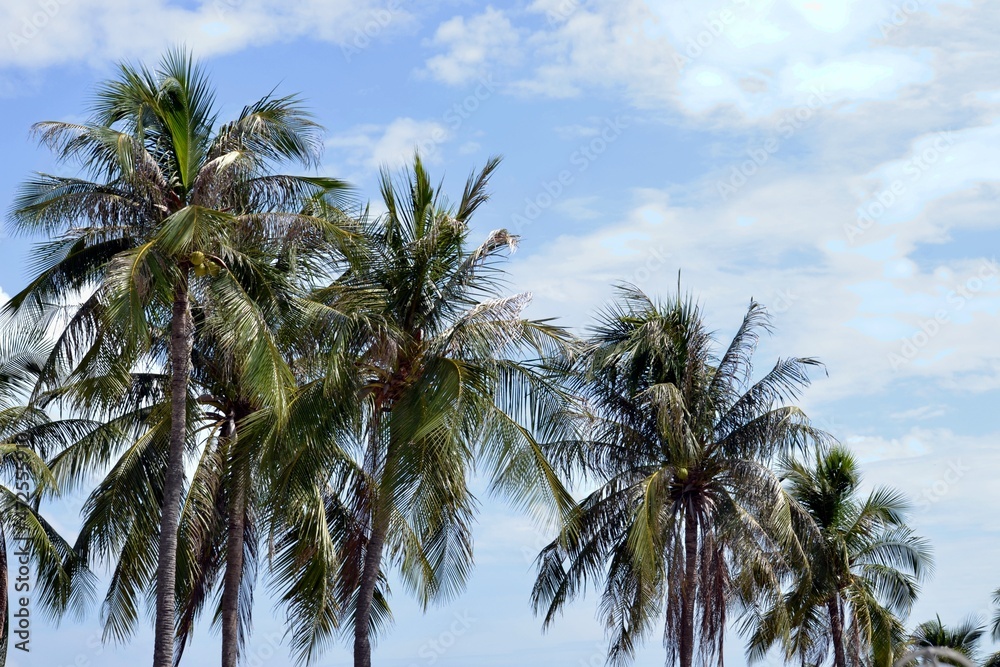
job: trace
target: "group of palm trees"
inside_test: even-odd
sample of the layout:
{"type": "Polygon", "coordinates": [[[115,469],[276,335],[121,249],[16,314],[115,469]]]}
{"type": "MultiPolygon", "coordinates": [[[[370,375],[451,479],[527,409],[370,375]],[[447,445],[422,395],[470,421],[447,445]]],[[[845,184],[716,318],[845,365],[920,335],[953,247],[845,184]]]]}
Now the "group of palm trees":
{"type": "Polygon", "coordinates": [[[973,658],[984,628],[924,625],[907,634],[905,619],[930,568],[929,546],[906,526],[906,499],[888,488],[861,494],[858,462],[793,405],[817,361],[788,358],[754,381],[751,356],[770,319],[754,302],[729,346],[718,350],[696,304],[680,294],[660,302],[625,284],[582,340],[549,321],[525,318],[528,295],[504,296],[502,262],[518,239],[501,229],[470,246],[470,219],[486,201],[497,158],[469,178],[457,203],[447,201],[417,156],[403,175],[380,174],[381,214],[371,213],[339,179],[278,173],[287,164],[318,166],[323,132],[295,97],[267,96],[220,125],[206,74],[185,52],[172,51],[154,68],[122,64],[116,78],[99,86],[85,123],[46,122],[35,126],[42,143],[78,169],[77,177],[36,174],[21,185],[9,219],[13,232],[44,237],[30,259],[31,282],[5,305],[0,356],[0,467],[6,475],[28,471],[34,484],[29,498],[0,485],[0,618],[5,643],[9,628],[7,546],[15,539],[29,544],[36,572],[36,600],[56,614],[87,611],[97,596],[106,641],[129,640],[147,607],[154,615],[154,667],[175,667],[204,612],[221,628],[221,664],[235,667],[249,635],[255,590],[261,580],[284,610],[287,646],[298,663],[309,663],[339,637],[353,642],[355,667],[370,667],[373,637],[390,623],[389,580],[399,582],[425,606],[459,595],[473,568],[474,474],[488,478],[491,492],[560,527],[540,554],[531,602],[548,626],[571,599],[595,585],[612,664],[627,664],[643,641],[662,624],[668,663],[686,667],[720,659],[727,627],[740,630],[752,660],[774,651],[801,665],[891,665],[911,647],[946,644],[973,658]],[[44,519],[40,504],[67,490],[85,494],[78,537],[69,543],[44,519]],[[595,489],[577,500],[573,489],[595,489]]]}

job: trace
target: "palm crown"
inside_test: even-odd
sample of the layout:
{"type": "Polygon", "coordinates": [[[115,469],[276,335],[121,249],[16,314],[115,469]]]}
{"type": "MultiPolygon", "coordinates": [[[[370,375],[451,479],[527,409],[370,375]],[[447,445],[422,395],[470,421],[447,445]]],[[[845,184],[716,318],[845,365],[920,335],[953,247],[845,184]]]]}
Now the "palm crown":
{"type": "Polygon", "coordinates": [[[969,618],[954,626],[946,626],[938,615],[932,620],[923,622],[914,629],[909,638],[908,646],[917,649],[946,649],[957,652],[960,657],[941,652],[925,662],[931,662],[966,667],[980,662],[980,642],[986,633],[985,626],[981,623],[981,619],[969,618]]]}
{"type": "MultiPolygon", "coordinates": [[[[394,565],[405,585],[424,604],[453,595],[462,588],[472,566],[472,520],[476,503],[466,484],[474,462],[479,461],[494,481],[493,489],[522,503],[567,508],[569,497],[538,448],[532,428],[559,404],[560,389],[536,360],[569,343],[561,329],[521,317],[529,295],[500,296],[496,262],[517,243],[505,230],[493,231],[479,247],[467,247],[470,219],[488,196],[486,189],[498,159],[470,178],[456,206],[446,205],[418,157],[408,175],[398,180],[383,172],[381,190],[387,213],[365,224],[366,252],[333,283],[314,294],[322,335],[320,360],[300,362],[308,377],[297,405],[311,415],[322,402],[327,415],[332,410],[323,392],[342,375],[350,388],[336,394],[342,407],[348,395],[357,399],[351,415],[324,438],[295,434],[300,450],[283,453],[283,461],[323,461],[329,479],[325,502],[331,542],[317,545],[310,552],[329,555],[330,566],[319,572],[321,559],[313,557],[298,580],[312,583],[287,592],[298,600],[294,646],[308,660],[342,618],[353,628],[356,664],[370,664],[371,632],[388,618],[386,575],[394,565]],[[308,602],[323,597],[328,584],[337,594],[324,605],[308,602]]],[[[290,486],[278,485],[285,497],[311,497],[313,474],[287,472],[290,486]]],[[[278,560],[293,568],[305,531],[300,522],[278,543],[289,548],[278,560]]]]}
{"type": "Polygon", "coordinates": [[[905,524],[907,502],[901,494],[888,488],[877,488],[865,497],[860,495],[861,477],[857,461],[849,451],[839,446],[818,449],[811,461],[785,459],[780,470],[791,496],[804,511],[796,528],[807,557],[784,596],[762,615],[749,647],[751,658],[761,658],[769,647],[781,640],[789,658],[797,657],[805,662],[819,663],[832,652],[836,667],[859,664],[892,665],[895,647],[903,636],[902,623],[917,595],[919,582],[931,569],[930,547],[905,524]]]}
{"type": "Polygon", "coordinates": [[[555,458],[570,470],[576,466],[600,484],[598,489],[584,498],[558,538],[542,551],[532,601],[550,623],[559,609],[594,579],[604,579],[600,611],[611,638],[609,659],[616,665],[628,661],[663,609],[668,657],[686,667],[692,664],[697,638],[705,657],[721,653],[727,612],[739,595],[778,580],[774,557],[789,536],[789,508],[778,480],[766,465],[771,457],[822,436],[796,407],[785,405],[808,381],[807,370],[817,362],[807,358],[781,361],[758,381],[750,384],[751,357],[760,333],[769,327],[766,312],[754,302],[729,347],[718,358],[697,306],[681,297],[657,304],[634,287],[622,286],[619,301],[605,313],[586,342],[576,370],[576,388],[584,400],[579,417],[587,427],[583,440],[555,444],[555,458]]]}

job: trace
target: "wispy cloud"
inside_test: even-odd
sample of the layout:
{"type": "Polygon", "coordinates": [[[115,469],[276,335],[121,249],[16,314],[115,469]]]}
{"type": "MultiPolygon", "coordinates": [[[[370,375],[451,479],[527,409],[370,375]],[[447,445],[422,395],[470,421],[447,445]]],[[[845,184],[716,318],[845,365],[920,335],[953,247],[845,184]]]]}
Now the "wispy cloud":
{"type": "Polygon", "coordinates": [[[97,64],[111,60],[154,57],[168,46],[184,43],[202,56],[238,51],[244,48],[296,38],[309,38],[352,46],[360,35],[369,39],[384,38],[412,27],[413,15],[396,0],[305,0],[289,3],[278,0],[207,0],[183,6],[163,0],[148,0],[138,3],[121,0],[27,0],[0,4],[0,67],[36,68],[82,61],[97,64]],[[371,36],[373,24],[378,26],[377,34],[371,36]]]}
{"type": "Polygon", "coordinates": [[[417,151],[430,162],[440,162],[439,146],[452,138],[451,130],[442,123],[431,120],[417,120],[407,117],[398,118],[387,125],[361,125],[331,137],[325,142],[330,152],[329,158],[334,160],[341,159],[351,167],[372,170],[385,166],[391,169],[398,168],[411,161],[417,151]]]}
{"type": "Polygon", "coordinates": [[[424,73],[438,80],[451,85],[465,84],[480,77],[497,63],[509,64],[517,61],[518,34],[503,11],[488,6],[483,13],[472,17],[456,16],[446,21],[439,26],[430,44],[443,52],[428,58],[424,73]]]}

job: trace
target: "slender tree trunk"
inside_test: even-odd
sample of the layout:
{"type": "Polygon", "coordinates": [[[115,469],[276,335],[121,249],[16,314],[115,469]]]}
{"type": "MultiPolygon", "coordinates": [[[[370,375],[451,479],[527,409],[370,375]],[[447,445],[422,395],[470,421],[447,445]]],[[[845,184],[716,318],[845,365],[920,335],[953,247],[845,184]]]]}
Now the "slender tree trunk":
{"type": "Polygon", "coordinates": [[[377,512],[372,531],[366,551],[363,571],[359,586],[355,619],[354,667],[371,667],[370,620],[374,593],[380,570],[383,549],[388,527],[388,520],[381,517],[382,512],[377,512]]]}
{"type": "MultiPolygon", "coordinates": [[[[359,587],[356,608],[354,634],[354,667],[371,667],[371,653],[370,624],[374,593],[380,571],[383,549],[388,530],[389,518],[388,511],[383,509],[377,489],[370,489],[372,526],[366,551],[359,587]]],[[[366,464],[369,468],[371,478],[377,482],[386,475],[388,452],[383,452],[382,439],[382,399],[377,399],[374,404],[368,437],[369,447],[366,464]]]]}
{"type": "Polygon", "coordinates": [[[155,635],[153,667],[173,667],[176,604],[175,597],[177,543],[181,495],[184,478],[184,454],[186,435],[186,406],[193,336],[186,271],[184,276],[175,288],[171,324],[170,347],[171,379],[171,419],[168,457],[164,483],[160,527],[156,581],[156,602],[155,635]]]}
{"type": "Polygon", "coordinates": [[[698,529],[695,515],[692,509],[688,508],[685,519],[685,565],[684,580],[681,593],[682,601],[681,617],[680,656],[680,667],[692,667],[694,654],[695,600],[697,589],[698,539],[698,529]]]}
{"type": "Polygon", "coordinates": [[[237,667],[239,656],[240,617],[239,608],[239,597],[244,574],[245,523],[246,509],[246,487],[247,479],[236,451],[237,439],[235,424],[231,418],[226,424],[224,437],[228,440],[227,447],[232,468],[231,473],[232,487],[227,529],[227,540],[225,570],[221,605],[222,637],[222,667],[237,667]]]}
{"type": "Polygon", "coordinates": [[[847,663],[843,637],[843,620],[840,608],[836,596],[828,602],[828,609],[830,617],[832,639],[834,646],[835,667],[847,667],[847,663]]]}

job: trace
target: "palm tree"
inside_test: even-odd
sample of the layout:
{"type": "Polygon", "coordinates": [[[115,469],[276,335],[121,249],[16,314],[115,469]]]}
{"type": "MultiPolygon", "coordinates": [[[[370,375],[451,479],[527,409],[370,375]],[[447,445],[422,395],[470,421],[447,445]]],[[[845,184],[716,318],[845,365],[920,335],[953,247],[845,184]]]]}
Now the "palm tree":
{"type": "MultiPolygon", "coordinates": [[[[231,352],[235,346],[227,343],[229,313],[224,304],[213,304],[209,292],[198,309],[200,325],[195,337],[192,381],[199,391],[198,428],[208,433],[181,516],[181,579],[179,595],[182,610],[178,630],[178,660],[199,615],[222,579],[216,619],[221,622],[223,637],[223,666],[235,665],[249,630],[255,578],[260,562],[259,546],[261,521],[271,514],[262,501],[268,476],[258,468],[269,439],[286,426],[274,418],[275,410],[256,390],[260,383],[246,377],[251,364],[231,352]]],[[[285,356],[291,352],[281,335],[294,339],[302,332],[302,302],[309,282],[323,273],[315,261],[335,262],[346,246],[338,241],[313,234],[277,239],[247,239],[244,248],[257,248],[253,262],[239,279],[265,316],[269,346],[285,356]]],[[[310,201],[310,213],[339,216],[339,210],[322,207],[322,202],[310,201]]],[[[293,386],[292,368],[281,366],[287,377],[274,379],[293,386]]]]}
{"type": "Polygon", "coordinates": [[[256,395],[244,391],[246,384],[241,378],[242,362],[216,348],[195,345],[193,357],[194,382],[203,392],[197,400],[204,409],[199,415],[199,428],[208,434],[181,513],[180,530],[178,599],[181,612],[178,625],[177,660],[181,658],[184,645],[189,641],[195,622],[221,581],[221,593],[216,618],[221,624],[223,636],[223,666],[236,665],[250,625],[253,591],[258,562],[257,480],[256,463],[262,449],[251,433],[242,432],[248,420],[259,413],[270,413],[256,395]]]}
{"type": "Polygon", "coordinates": [[[1000,589],[997,589],[992,593],[991,600],[995,608],[990,621],[989,627],[991,638],[995,641],[1000,641],[1000,589]]]}
{"type": "MultiPolygon", "coordinates": [[[[188,398],[189,431],[196,435],[201,452],[181,513],[178,555],[178,625],[175,658],[178,662],[199,615],[218,588],[222,588],[215,620],[221,621],[225,662],[236,661],[248,631],[257,560],[256,497],[260,491],[255,466],[262,450],[259,429],[248,428],[255,418],[274,426],[277,422],[266,396],[249,388],[261,386],[246,379],[248,363],[228,347],[220,334],[230,326],[231,312],[222,305],[207,305],[213,295],[199,288],[192,296],[196,330],[193,343],[191,388],[198,398],[188,398]]],[[[77,486],[98,471],[107,471],[83,508],[83,526],[74,549],[90,558],[116,562],[104,604],[105,632],[122,641],[130,635],[137,619],[138,597],[151,586],[156,550],[157,518],[163,483],[162,464],[169,428],[168,376],[161,373],[139,372],[99,365],[104,374],[65,371],[47,383],[53,388],[39,392],[39,402],[59,401],[63,409],[100,416],[102,424],[61,450],[53,459],[52,469],[65,486],[77,486]]],[[[289,319],[279,312],[291,305],[279,303],[290,296],[279,277],[268,275],[262,291],[250,294],[273,324],[289,319]]],[[[268,273],[269,261],[254,265],[257,276],[268,273]]],[[[237,282],[252,287],[253,281],[237,274],[237,282]]],[[[293,382],[292,377],[276,376],[275,382],[293,382]]]]}
{"type": "MultiPolygon", "coordinates": [[[[942,623],[939,615],[933,620],[924,622],[917,626],[907,639],[905,648],[913,658],[910,664],[939,663],[958,665],[962,667],[974,667],[980,663],[985,667],[1000,667],[1000,651],[983,657],[981,650],[981,643],[987,632],[987,626],[982,623],[981,618],[973,616],[966,619],[956,626],[947,626],[942,623]]],[[[1000,639],[1000,611],[995,611],[989,625],[990,637],[995,640],[1000,639]]],[[[1000,590],[993,592],[992,598],[994,605],[1000,604],[1000,590]]]]}
{"type": "Polygon", "coordinates": [[[979,643],[987,631],[979,618],[969,618],[954,626],[944,626],[939,615],[933,620],[922,623],[915,628],[909,639],[909,646],[913,649],[949,649],[960,655],[952,656],[947,654],[935,655],[933,661],[924,661],[966,667],[979,664],[979,643]]]}
{"type": "Polygon", "coordinates": [[[583,499],[556,539],[541,551],[532,600],[548,627],[562,607],[593,582],[604,581],[599,611],[610,637],[609,662],[625,665],[663,612],[668,663],[691,667],[697,650],[706,660],[721,655],[728,610],[761,587],[776,586],[783,551],[790,536],[790,506],[768,462],[777,454],[823,437],[796,406],[788,405],[809,382],[807,372],[818,363],[805,357],[781,360],[756,383],[750,383],[752,354],[761,333],[769,330],[769,317],[760,305],[753,302],[732,341],[719,357],[696,305],[680,296],[658,304],[635,287],[622,285],[618,300],[600,316],[574,369],[574,386],[583,400],[578,416],[586,427],[583,439],[550,444],[555,460],[599,485],[583,499]]]}
{"type": "Polygon", "coordinates": [[[798,656],[805,664],[820,664],[832,650],[835,667],[868,664],[891,666],[895,647],[903,635],[902,623],[917,596],[920,580],[932,569],[929,543],[914,534],[905,522],[907,503],[902,495],[890,488],[878,487],[866,497],[860,496],[861,472],[855,457],[840,445],[816,450],[813,461],[784,459],[780,471],[791,496],[805,512],[807,520],[796,527],[807,555],[807,566],[801,567],[784,596],[776,598],[747,625],[755,625],[747,652],[752,659],[761,659],[774,644],[783,643],[787,660],[798,656]]]}
{"type": "MultiPolygon", "coordinates": [[[[216,301],[227,294],[195,284],[192,295],[195,330],[192,353],[192,392],[188,407],[189,429],[202,449],[181,514],[178,562],[178,624],[175,660],[179,661],[199,615],[218,589],[222,589],[215,617],[222,627],[224,664],[236,661],[248,633],[257,564],[258,497],[262,492],[256,466],[263,446],[261,428],[252,428],[254,420],[266,422],[265,437],[279,424],[268,395],[258,390],[262,382],[246,378],[251,366],[226,338],[240,334],[232,307],[216,301]]],[[[168,375],[155,372],[139,372],[103,361],[90,368],[75,357],[103,360],[102,352],[70,352],[69,348],[102,345],[103,338],[87,341],[62,332],[56,349],[66,351],[45,361],[50,397],[43,392],[43,400],[60,400],[64,409],[101,416],[103,424],[56,455],[51,466],[64,485],[77,485],[97,471],[107,471],[83,508],[84,522],[75,548],[87,557],[116,562],[103,607],[105,633],[123,641],[134,631],[139,598],[150,587],[156,553],[157,517],[163,482],[162,465],[169,425],[168,375]]],[[[245,261],[231,265],[230,274],[258,308],[271,329],[285,323],[294,331],[299,301],[317,255],[327,262],[345,246],[315,234],[299,234],[293,237],[239,239],[245,261]]],[[[258,329],[258,350],[284,355],[272,330],[258,329]]],[[[273,382],[294,382],[288,367],[277,363],[273,382]]]]}
{"type": "Polygon", "coordinates": [[[43,232],[55,238],[38,249],[38,273],[26,289],[10,300],[8,309],[40,308],[50,301],[82,299],[87,316],[76,321],[98,326],[120,349],[114,352],[126,359],[139,359],[156,349],[155,333],[168,329],[167,360],[170,404],[157,547],[154,667],[172,667],[176,608],[175,588],[178,524],[184,480],[184,453],[190,440],[188,412],[192,338],[191,285],[203,281],[230,310],[231,340],[250,367],[246,377],[263,382],[259,390],[279,413],[284,409],[283,386],[272,379],[282,376],[280,355],[268,347],[263,317],[233,276],[234,268],[246,260],[237,244],[239,228],[263,228],[276,236],[304,226],[298,209],[303,197],[341,184],[325,179],[276,175],[272,168],[287,159],[314,165],[322,143],[318,127],[294,97],[266,97],[244,109],[237,120],[217,127],[213,95],[206,75],[185,53],[168,52],[156,70],[122,64],[118,78],[100,86],[87,124],[48,122],[36,125],[42,141],[64,161],[79,160],[87,178],[73,178],[40,174],[21,186],[12,217],[15,232],[43,232]]]}
{"type": "Polygon", "coordinates": [[[553,428],[547,418],[559,405],[559,389],[537,359],[569,343],[565,333],[549,324],[521,317],[529,295],[500,296],[502,274],[496,264],[518,239],[503,230],[493,231],[479,247],[467,247],[471,217],[488,198],[487,184],[499,161],[495,158],[469,179],[456,206],[448,207],[417,156],[411,171],[399,181],[383,170],[380,189],[387,213],[366,224],[367,252],[330,285],[314,295],[325,354],[298,362],[305,378],[297,408],[312,416],[353,399],[352,416],[296,431],[274,459],[282,479],[273,487],[283,500],[279,505],[297,513],[275,541],[284,599],[290,603],[293,647],[301,660],[310,660],[343,620],[353,635],[355,667],[371,667],[372,634],[389,619],[387,578],[393,569],[424,606],[460,592],[472,566],[472,522],[477,504],[466,482],[475,461],[493,478],[493,489],[521,504],[568,508],[571,500],[537,446],[534,427],[553,428]],[[317,474],[327,481],[316,487],[317,474]]]}
{"type": "MultiPolygon", "coordinates": [[[[61,447],[94,428],[94,422],[81,419],[51,419],[45,412],[24,399],[29,397],[37,377],[38,362],[45,354],[43,338],[7,319],[2,322],[0,336],[0,473],[5,483],[0,483],[0,666],[5,664],[12,631],[8,595],[12,582],[8,550],[17,547],[18,559],[14,561],[22,566],[32,561],[35,566],[35,599],[40,601],[43,607],[57,615],[70,610],[81,611],[94,586],[91,575],[69,544],[39,512],[39,500],[57,491],[55,479],[42,458],[48,451],[61,447]]],[[[14,588],[22,594],[25,589],[19,582],[14,588]]],[[[23,634],[20,639],[27,645],[23,634]]]]}

